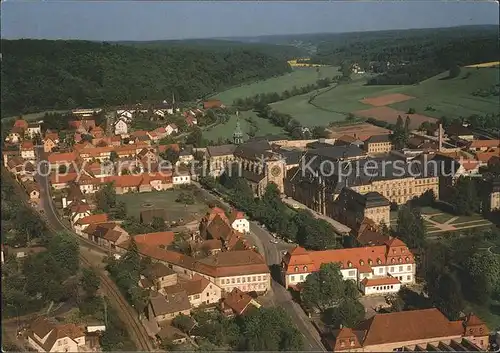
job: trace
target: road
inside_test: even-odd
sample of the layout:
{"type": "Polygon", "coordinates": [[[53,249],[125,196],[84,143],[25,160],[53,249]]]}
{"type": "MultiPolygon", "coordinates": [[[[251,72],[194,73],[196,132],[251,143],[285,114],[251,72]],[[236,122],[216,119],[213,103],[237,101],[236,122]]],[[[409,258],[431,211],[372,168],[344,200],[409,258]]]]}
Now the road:
{"type": "MultiPolygon", "coordinates": [[[[302,334],[304,338],[304,350],[310,351],[323,352],[325,350],[318,332],[300,306],[293,300],[291,295],[279,282],[279,277],[278,270],[281,263],[283,252],[295,247],[295,244],[290,244],[280,241],[276,244],[272,242],[274,239],[270,233],[261,227],[257,222],[250,221],[250,233],[246,235],[252,243],[258,248],[260,253],[265,257],[267,263],[270,267],[273,275],[272,283],[273,299],[275,306],[280,307],[287,311],[295,325],[302,334]]],[[[202,192],[204,197],[210,201],[216,201],[222,204],[228,209],[232,206],[209,191],[202,188],[200,184],[193,182],[202,192]]]]}
{"type": "MultiPolygon", "coordinates": [[[[87,251],[80,251],[80,259],[82,264],[86,267],[93,267],[101,280],[101,289],[106,295],[110,299],[111,303],[124,323],[131,338],[135,343],[139,351],[154,351],[150,338],[142,325],[135,310],[130,306],[114,283],[101,268],[97,268],[92,265],[92,261],[85,255],[87,251]]],[[[36,176],[40,191],[41,206],[44,212],[45,218],[49,226],[56,231],[64,231],[76,237],[80,244],[80,250],[94,250],[104,252],[104,250],[95,244],[80,237],[70,229],[63,224],[59,218],[50,194],[50,187],[48,173],[49,164],[46,161],[46,157],[42,147],[37,147],[38,165],[40,173],[36,176]]]]}

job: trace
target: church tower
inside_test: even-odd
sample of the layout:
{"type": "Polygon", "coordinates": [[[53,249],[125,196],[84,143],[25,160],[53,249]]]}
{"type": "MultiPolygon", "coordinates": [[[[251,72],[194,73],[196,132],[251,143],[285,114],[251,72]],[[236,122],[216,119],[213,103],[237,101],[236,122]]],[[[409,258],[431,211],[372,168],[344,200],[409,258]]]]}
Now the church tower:
{"type": "Polygon", "coordinates": [[[235,145],[239,145],[243,143],[243,134],[240,125],[239,116],[239,112],[236,112],[236,117],[237,121],[236,122],[236,126],[235,130],[233,134],[233,142],[235,145]]]}

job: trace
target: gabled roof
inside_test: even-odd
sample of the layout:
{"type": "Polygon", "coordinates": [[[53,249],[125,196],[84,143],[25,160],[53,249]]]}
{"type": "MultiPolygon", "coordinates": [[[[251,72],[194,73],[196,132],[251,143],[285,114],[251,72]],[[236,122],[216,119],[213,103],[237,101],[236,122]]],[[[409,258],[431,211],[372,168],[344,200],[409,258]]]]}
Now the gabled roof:
{"type": "Polygon", "coordinates": [[[134,236],[135,243],[141,243],[146,245],[155,246],[167,246],[171,244],[174,240],[174,232],[168,231],[163,232],[159,232],[139,234],[134,236]]]}
{"type": "Polygon", "coordinates": [[[237,315],[242,315],[246,310],[253,300],[251,296],[235,287],[223,300],[223,306],[229,307],[237,315]]]}
{"type": "Polygon", "coordinates": [[[207,279],[195,273],[191,279],[179,279],[177,284],[170,286],[164,287],[165,293],[169,293],[173,294],[174,293],[185,292],[189,296],[193,295],[200,294],[210,285],[216,286],[207,279]]]}
{"type": "Polygon", "coordinates": [[[162,315],[176,313],[188,310],[190,310],[191,306],[186,292],[180,292],[172,294],[167,294],[165,297],[158,293],[153,292],[150,297],[150,301],[155,317],[162,315]]]}
{"type": "Polygon", "coordinates": [[[105,213],[101,214],[99,214],[87,216],[79,219],[76,223],[77,224],[82,225],[86,225],[104,223],[108,221],[108,215],[105,213]]]}

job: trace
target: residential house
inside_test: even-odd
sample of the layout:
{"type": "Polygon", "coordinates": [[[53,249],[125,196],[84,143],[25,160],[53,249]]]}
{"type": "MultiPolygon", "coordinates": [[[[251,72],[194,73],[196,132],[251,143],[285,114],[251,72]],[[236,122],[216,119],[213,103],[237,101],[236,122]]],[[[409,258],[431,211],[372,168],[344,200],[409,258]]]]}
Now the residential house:
{"type": "Polygon", "coordinates": [[[258,302],[254,300],[251,296],[246,293],[241,291],[237,288],[234,288],[231,292],[226,294],[222,300],[220,304],[220,309],[225,315],[230,317],[235,316],[239,316],[245,314],[249,310],[253,308],[260,308],[261,306],[258,302]]]}
{"type": "Polygon", "coordinates": [[[164,325],[156,335],[161,341],[171,342],[172,344],[177,345],[182,344],[187,342],[188,336],[180,330],[173,326],[169,325],[164,325]]]}
{"type": "Polygon", "coordinates": [[[496,139],[492,139],[494,140],[474,140],[469,142],[468,147],[469,151],[474,152],[486,152],[493,149],[497,149],[500,148],[500,140],[496,139]]]}
{"type": "Polygon", "coordinates": [[[376,154],[382,154],[389,153],[394,147],[390,139],[391,135],[383,134],[381,135],[374,135],[365,140],[363,145],[367,153],[376,154]]]}
{"type": "Polygon", "coordinates": [[[174,232],[170,231],[162,231],[164,232],[159,232],[139,234],[134,236],[135,243],[140,243],[145,245],[159,247],[163,247],[165,248],[172,244],[175,238],[174,232]]]}
{"type": "Polygon", "coordinates": [[[169,124],[165,127],[165,132],[167,136],[178,133],[179,131],[178,127],[173,123],[169,124]]]}
{"type": "Polygon", "coordinates": [[[3,164],[6,168],[7,167],[10,160],[14,158],[21,160],[23,158],[20,158],[20,154],[19,150],[4,150],[3,152],[2,150],[3,164]]]}
{"type": "Polygon", "coordinates": [[[103,214],[99,214],[91,215],[80,218],[76,221],[74,222],[73,227],[76,233],[79,235],[84,236],[83,231],[91,225],[96,224],[107,223],[109,219],[108,214],[104,213],[103,214]]]}
{"type": "Polygon", "coordinates": [[[191,310],[191,306],[187,295],[185,291],[178,293],[163,295],[157,292],[151,292],[147,309],[147,315],[149,320],[153,320],[160,324],[171,321],[180,314],[189,315],[191,310]]]}
{"type": "Polygon", "coordinates": [[[174,187],[176,185],[190,184],[191,182],[191,176],[189,171],[185,170],[178,169],[173,175],[172,179],[174,187]]]}
{"type": "Polygon", "coordinates": [[[250,225],[249,221],[245,218],[244,213],[236,210],[233,210],[229,216],[229,222],[232,228],[241,233],[249,233],[250,231],[250,225]]]}
{"type": "Polygon", "coordinates": [[[44,138],[43,141],[44,152],[49,153],[50,151],[51,153],[54,148],[58,146],[59,142],[59,137],[57,133],[47,133],[44,138]]]}
{"type": "Polygon", "coordinates": [[[223,245],[223,249],[228,251],[249,249],[249,246],[247,242],[242,233],[233,229],[230,223],[220,216],[216,216],[208,225],[205,233],[208,238],[221,240],[223,245]]]}
{"type": "Polygon", "coordinates": [[[13,144],[17,144],[21,142],[23,140],[24,136],[24,129],[20,127],[14,126],[10,131],[7,136],[5,140],[7,142],[13,144]]]}
{"type": "Polygon", "coordinates": [[[17,128],[21,128],[24,132],[25,131],[28,129],[29,123],[25,120],[21,118],[15,121],[13,127],[17,128]]]}
{"type": "Polygon", "coordinates": [[[91,224],[86,228],[82,231],[84,237],[96,243],[100,246],[113,250],[117,249],[117,246],[123,243],[129,239],[129,234],[122,228],[118,224],[111,222],[106,223],[91,224]]]}
{"type": "Polygon", "coordinates": [[[39,122],[32,122],[28,123],[27,129],[25,130],[25,134],[30,138],[32,138],[38,135],[39,136],[43,135],[42,134],[41,127],[41,121],[37,121],[39,122]]]}
{"type": "Polygon", "coordinates": [[[186,120],[186,124],[190,127],[194,127],[194,126],[198,125],[198,121],[197,118],[190,115],[188,115],[185,120],[186,120]]]}
{"type": "Polygon", "coordinates": [[[189,301],[192,307],[198,307],[202,305],[208,305],[217,303],[220,301],[222,293],[222,289],[214,283],[211,282],[207,279],[198,274],[194,274],[191,279],[185,279],[179,278],[176,284],[165,287],[159,292],[163,294],[174,294],[184,292],[188,295],[189,301]]]}
{"type": "Polygon", "coordinates": [[[123,120],[119,118],[115,121],[114,126],[114,131],[115,135],[126,135],[128,132],[128,125],[124,118],[123,120]]]}
{"type": "Polygon", "coordinates": [[[378,313],[374,316],[361,322],[353,328],[343,327],[332,331],[330,335],[326,338],[327,348],[334,352],[382,352],[405,351],[484,351],[488,349],[489,331],[485,324],[476,316],[471,314],[457,321],[450,321],[436,308],[385,313],[378,313]]]}
{"type": "Polygon", "coordinates": [[[58,170],[61,165],[63,165],[67,167],[69,167],[74,163],[76,163],[79,158],[77,153],[75,152],[66,152],[62,153],[53,153],[49,154],[47,159],[49,163],[52,170],[58,170]]]}
{"type": "MultiPolygon", "coordinates": [[[[153,263],[145,270],[144,275],[141,275],[141,279],[139,285],[143,288],[148,288],[154,291],[161,291],[165,287],[176,285],[178,281],[178,274],[171,269],[167,266],[161,263],[156,262],[153,263]]],[[[124,248],[128,245],[124,244],[122,248],[124,248]]]]}
{"type": "Polygon", "coordinates": [[[26,181],[22,183],[22,184],[28,195],[31,201],[38,202],[40,199],[40,190],[38,184],[33,181],[29,180],[26,181]]]}
{"type": "Polygon", "coordinates": [[[32,322],[28,331],[27,339],[28,345],[38,352],[68,352],[91,351],[86,345],[86,337],[83,328],[73,324],[56,325],[50,322],[45,317],[41,317],[32,322]]]}
{"type": "Polygon", "coordinates": [[[354,280],[363,295],[397,293],[403,285],[414,284],[416,267],[413,255],[406,245],[400,240],[392,237],[385,245],[317,251],[308,251],[300,246],[286,253],[282,261],[282,268],[283,282],[286,288],[300,288],[299,284],[303,282],[310,273],[318,271],[323,263],[338,263],[344,279],[354,280]]]}
{"type": "Polygon", "coordinates": [[[91,210],[90,205],[86,204],[88,203],[82,202],[84,203],[74,203],[69,207],[70,211],[70,220],[72,225],[76,223],[78,220],[86,217],[91,215],[91,210]]]}
{"type": "Polygon", "coordinates": [[[453,140],[461,140],[470,141],[474,140],[474,135],[471,129],[462,125],[463,124],[452,124],[452,125],[446,128],[445,131],[448,136],[453,140]]]}
{"type": "Polygon", "coordinates": [[[20,149],[21,157],[26,160],[34,160],[36,159],[35,154],[35,149],[33,143],[30,141],[25,141],[21,143],[20,149]]]}
{"type": "Polygon", "coordinates": [[[179,153],[179,159],[177,163],[178,164],[188,164],[193,161],[194,161],[194,157],[193,148],[192,146],[188,146],[179,153]]]}

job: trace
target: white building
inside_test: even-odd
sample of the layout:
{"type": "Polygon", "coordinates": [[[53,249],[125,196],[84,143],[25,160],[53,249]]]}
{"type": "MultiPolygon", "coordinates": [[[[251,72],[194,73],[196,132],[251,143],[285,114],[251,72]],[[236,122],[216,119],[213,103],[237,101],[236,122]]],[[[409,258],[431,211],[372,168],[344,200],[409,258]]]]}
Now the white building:
{"type": "Polygon", "coordinates": [[[165,127],[165,131],[166,135],[171,135],[173,133],[178,133],[178,128],[175,124],[171,123],[165,127]]]}
{"type": "Polygon", "coordinates": [[[26,130],[26,134],[31,138],[32,138],[36,135],[40,135],[40,137],[42,132],[41,129],[41,125],[43,122],[44,121],[39,121],[37,122],[29,123],[27,128],[26,130]]]}
{"type": "Polygon", "coordinates": [[[91,351],[93,350],[86,346],[86,336],[84,330],[74,324],[59,325],[55,325],[50,322],[44,317],[40,317],[31,324],[28,333],[28,343],[35,351],[42,352],[67,352],[91,351]]]}
{"type": "Polygon", "coordinates": [[[114,131],[115,135],[126,135],[128,132],[128,126],[127,122],[123,119],[120,118],[116,120],[114,124],[114,131]]]}
{"type": "Polygon", "coordinates": [[[285,255],[282,261],[282,273],[285,287],[296,287],[300,283],[304,282],[308,275],[319,270],[322,264],[333,263],[339,263],[343,278],[354,280],[362,293],[366,295],[375,294],[385,294],[398,292],[402,285],[415,284],[415,275],[416,267],[413,255],[404,243],[396,238],[390,238],[385,245],[320,251],[308,251],[301,247],[297,247],[285,255]]]}
{"type": "Polygon", "coordinates": [[[234,211],[230,214],[229,221],[230,223],[232,228],[241,233],[246,233],[250,232],[250,225],[249,221],[245,218],[243,212],[232,210],[234,211]]]}
{"type": "Polygon", "coordinates": [[[191,182],[191,175],[187,172],[186,172],[179,171],[174,174],[172,179],[174,187],[175,185],[190,184],[191,182]]]}

